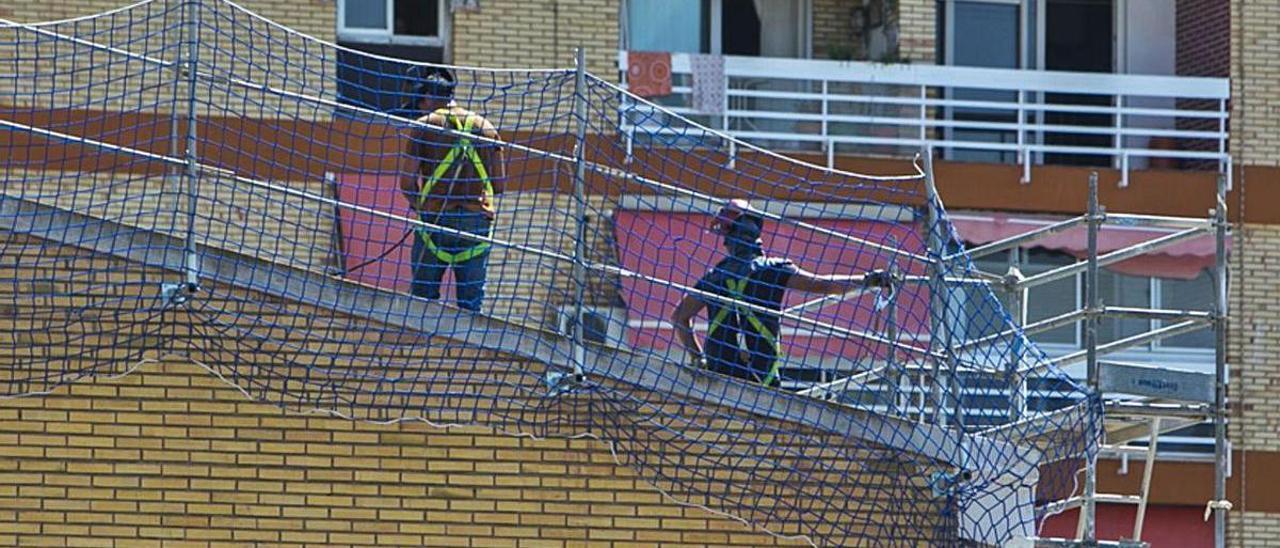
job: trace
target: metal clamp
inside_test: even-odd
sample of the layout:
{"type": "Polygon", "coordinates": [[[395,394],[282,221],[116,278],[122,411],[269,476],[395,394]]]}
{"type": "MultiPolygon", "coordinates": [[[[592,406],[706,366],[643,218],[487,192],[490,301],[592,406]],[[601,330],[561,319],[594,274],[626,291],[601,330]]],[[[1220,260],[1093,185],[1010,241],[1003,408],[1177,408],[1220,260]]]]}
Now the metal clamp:
{"type": "Polygon", "coordinates": [[[176,306],[184,304],[190,300],[199,290],[199,286],[195,284],[183,282],[185,283],[167,283],[161,284],[161,298],[164,300],[165,306],[176,306]]]}
{"type": "Polygon", "coordinates": [[[569,373],[551,370],[546,373],[544,380],[548,387],[548,396],[553,397],[568,393],[574,392],[585,384],[586,378],[585,374],[581,373],[569,373]]]}

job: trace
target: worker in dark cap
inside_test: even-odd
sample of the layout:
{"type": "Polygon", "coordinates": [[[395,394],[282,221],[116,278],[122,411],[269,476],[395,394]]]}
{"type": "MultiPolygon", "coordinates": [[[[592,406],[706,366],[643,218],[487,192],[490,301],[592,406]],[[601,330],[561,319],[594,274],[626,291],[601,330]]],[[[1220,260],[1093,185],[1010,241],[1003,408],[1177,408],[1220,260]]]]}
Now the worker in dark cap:
{"type": "Polygon", "coordinates": [[[710,229],[720,236],[727,255],[696,283],[694,292],[686,295],[675,308],[671,319],[678,339],[697,365],[721,373],[771,386],[778,385],[782,354],[779,341],[780,314],[786,291],[790,289],[819,294],[838,295],[861,289],[889,287],[889,277],[879,270],[862,275],[819,275],[806,272],[787,259],[766,257],[762,244],[763,216],[743,200],[731,200],[720,209],[710,229]],[[705,306],[709,320],[704,346],[693,333],[692,320],[705,306]]]}

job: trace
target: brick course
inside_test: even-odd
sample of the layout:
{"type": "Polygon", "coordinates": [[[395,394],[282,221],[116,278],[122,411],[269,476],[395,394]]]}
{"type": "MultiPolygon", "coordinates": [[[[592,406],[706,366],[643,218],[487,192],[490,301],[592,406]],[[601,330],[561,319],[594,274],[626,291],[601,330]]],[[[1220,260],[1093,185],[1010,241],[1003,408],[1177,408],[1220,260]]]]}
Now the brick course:
{"type": "MultiPolygon", "coordinates": [[[[894,12],[897,17],[899,33],[898,37],[901,57],[913,63],[931,64],[937,62],[937,40],[938,8],[936,0],[896,0],[896,9],[891,8],[892,0],[888,0],[885,10],[894,12]]],[[[886,18],[891,16],[886,12],[886,18]]]]}
{"type": "Polygon", "coordinates": [[[452,33],[452,55],[456,64],[501,68],[554,67],[570,67],[574,66],[573,49],[581,45],[586,51],[588,70],[601,78],[617,81],[617,53],[620,43],[619,17],[621,0],[487,0],[480,3],[479,11],[454,13],[452,33]]]}
{"type": "MultiPolygon", "coordinates": [[[[532,401],[507,409],[467,408],[464,396],[499,395],[514,400],[545,391],[538,365],[295,305],[214,285],[187,312],[173,311],[163,321],[94,323],[94,337],[83,341],[64,328],[39,332],[28,345],[5,339],[0,351],[29,365],[4,371],[5,392],[43,390],[41,365],[77,370],[92,366],[99,379],[84,379],[41,396],[0,401],[0,524],[14,542],[151,545],[176,540],[196,545],[235,543],[535,546],[771,545],[776,540],[733,520],[666,501],[645,479],[678,489],[670,480],[687,472],[704,482],[727,482],[738,458],[685,451],[651,422],[627,419],[624,402],[532,401]],[[646,466],[647,475],[617,464],[607,445],[587,440],[513,438],[486,428],[434,429],[416,422],[376,424],[304,412],[335,395],[368,388],[354,375],[362,367],[395,368],[401,361],[453,379],[452,403],[440,401],[421,379],[396,404],[338,408],[361,420],[386,421],[401,417],[396,409],[419,409],[434,422],[486,424],[505,430],[561,435],[598,423],[621,442],[617,454],[628,464],[646,466]],[[258,398],[279,403],[293,412],[255,401],[209,373],[217,372],[258,398]],[[277,339],[266,343],[237,336],[233,324],[277,339]],[[116,380],[141,355],[158,359],[116,380]],[[198,360],[207,370],[159,351],[168,348],[198,360]],[[618,421],[601,423],[603,413],[621,412],[618,421]],[[158,328],[176,343],[171,348],[152,331],[158,328]],[[134,347],[143,353],[123,358],[134,347]]],[[[774,424],[751,435],[763,422],[630,389],[630,395],[682,418],[682,427],[741,432],[788,453],[748,465],[755,474],[795,474],[778,465],[807,470],[787,487],[814,493],[829,492],[828,507],[801,509],[805,515],[877,503],[872,530],[885,527],[924,538],[955,527],[942,520],[944,500],[932,496],[925,482],[932,467],[910,457],[819,434],[814,446],[801,445],[805,428],[774,424]],[[855,479],[839,480],[824,469],[856,469],[855,479]]],[[[74,297],[31,300],[22,284],[0,286],[6,321],[57,316],[62,306],[99,308],[108,300],[124,311],[147,301],[162,273],[23,237],[2,238],[7,260],[0,266],[4,279],[52,280],[74,297]],[[74,274],[82,269],[143,283],[125,286],[74,274]]],[[[782,492],[752,495],[758,519],[781,518],[775,528],[795,535],[812,519],[794,520],[769,509],[791,499],[782,492]]],[[[692,493],[674,493],[706,505],[720,504],[692,493]]],[[[860,545],[867,539],[834,537],[838,545],[860,545]]],[[[847,524],[855,533],[869,525],[847,524]]]]}

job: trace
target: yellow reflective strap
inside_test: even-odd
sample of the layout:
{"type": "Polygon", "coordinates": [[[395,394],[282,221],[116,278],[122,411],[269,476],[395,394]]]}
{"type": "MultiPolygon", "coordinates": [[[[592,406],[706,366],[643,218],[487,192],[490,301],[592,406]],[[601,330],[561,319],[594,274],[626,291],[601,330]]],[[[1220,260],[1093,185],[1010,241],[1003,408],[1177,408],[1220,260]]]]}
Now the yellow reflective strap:
{"type": "MultiPolygon", "coordinates": [[[[437,164],[432,173],[428,178],[424,180],[419,192],[418,201],[419,208],[423,205],[432,188],[441,179],[456,160],[457,156],[465,150],[460,143],[452,147],[441,162],[437,164]]],[[[441,108],[432,113],[444,115],[447,124],[451,119],[454,123],[455,127],[459,126],[457,120],[448,109],[441,108]]]]}
{"type": "Polygon", "coordinates": [[[450,149],[445,158],[438,164],[429,178],[425,180],[420,190],[418,201],[420,207],[424,204],[426,198],[436,183],[443,177],[445,173],[453,164],[459,152],[459,148],[455,147],[450,149]]]}
{"type": "MultiPolygon", "coordinates": [[[[419,206],[423,205],[432,188],[443,178],[447,171],[457,161],[459,154],[464,155],[470,160],[483,184],[484,197],[491,200],[494,193],[492,183],[482,159],[469,138],[460,137],[458,143],[453,146],[425,181],[420,190],[418,201],[419,206]]],[[[481,255],[490,249],[489,242],[483,242],[457,253],[442,250],[433,242],[427,229],[423,228],[418,231],[427,249],[440,261],[452,265],[468,261],[481,255]]],[[[463,133],[469,133],[473,127],[474,117],[468,112],[464,123],[448,109],[437,109],[434,113],[444,115],[448,124],[451,120],[453,127],[463,133]]],[[[494,227],[490,226],[490,237],[494,227]]]]}
{"type": "Polygon", "coordinates": [[[729,307],[722,307],[712,320],[708,328],[708,335],[713,334],[718,329],[729,312],[729,307]]]}
{"type": "MultiPolygon", "coordinates": [[[[452,265],[468,261],[481,255],[490,249],[490,242],[482,242],[459,252],[450,252],[439,248],[430,237],[430,233],[424,229],[420,229],[419,234],[422,239],[425,246],[437,259],[444,263],[452,265]]],[[[488,236],[492,237],[492,226],[490,226],[490,231],[488,236]]]]}
{"type": "MultiPolygon", "coordinates": [[[[478,176],[483,183],[483,190],[485,198],[491,199],[494,193],[491,180],[482,159],[472,143],[470,139],[462,138],[460,143],[467,157],[471,162],[478,176]]],[[[466,120],[465,127],[459,127],[460,131],[469,134],[473,128],[474,119],[469,114],[466,120]]]]}
{"type": "MultiPolygon", "coordinates": [[[[780,377],[780,363],[776,358],[776,354],[780,351],[776,337],[750,309],[737,302],[731,304],[732,308],[747,320],[751,327],[768,342],[775,356],[768,374],[762,382],[765,387],[780,377]]],[[[747,283],[747,278],[726,280],[726,286],[731,298],[740,301],[745,301],[744,293],[747,283]]],[[[729,312],[730,306],[724,306],[712,320],[708,330],[708,335],[712,334],[721,324],[729,312]]]]}

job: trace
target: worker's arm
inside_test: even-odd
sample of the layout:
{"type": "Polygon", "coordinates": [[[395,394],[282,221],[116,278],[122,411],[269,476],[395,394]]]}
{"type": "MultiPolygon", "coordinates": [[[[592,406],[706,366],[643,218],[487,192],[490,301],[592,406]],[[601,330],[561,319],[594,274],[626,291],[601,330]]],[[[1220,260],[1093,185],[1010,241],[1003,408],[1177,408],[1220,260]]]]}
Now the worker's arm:
{"type": "Polygon", "coordinates": [[[693,331],[692,323],[693,319],[703,307],[704,303],[692,295],[685,295],[672,313],[671,320],[678,340],[688,353],[697,359],[701,359],[703,350],[693,331]]]}
{"type": "Polygon", "coordinates": [[[812,293],[827,294],[831,295],[847,293],[861,287],[863,282],[863,275],[820,275],[811,273],[802,269],[798,268],[787,280],[787,288],[812,293]]]}
{"type": "Polygon", "coordinates": [[[796,271],[787,279],[787,288],[806,292],[833,295],[845,294],[859,289],[872,288],[890,289],[891,278],[883,271],[877,270],[867,274],[851,275],[820,275],[811,273],[796,267],[796,271]]]}

